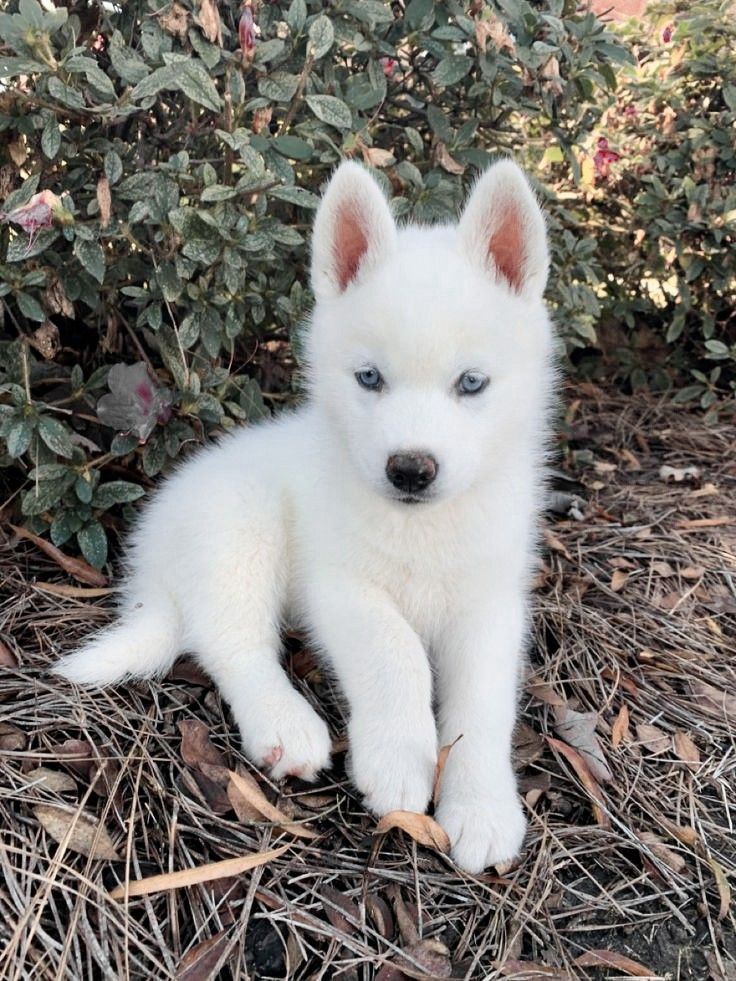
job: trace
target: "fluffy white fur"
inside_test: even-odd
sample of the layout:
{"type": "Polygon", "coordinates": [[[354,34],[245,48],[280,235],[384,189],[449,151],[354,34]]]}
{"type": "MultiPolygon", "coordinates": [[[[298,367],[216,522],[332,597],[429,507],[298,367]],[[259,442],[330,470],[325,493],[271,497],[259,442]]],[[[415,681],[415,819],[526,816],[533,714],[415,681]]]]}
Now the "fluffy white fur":
{"type": "Polygon", "coordinates": [[[429,802],[438,747],[463,736],[449,755],[436,817],[450,835],[457,864],[472,873],[517,855],[526,829],[511,763],[511,742],[526,623],[526,600],[540,502],[546,419],[552,384],[552,330],[542,299],[548,264],[544,219],[521,171],[509,160],[492,167],[477,183],[458,226],[397,229],[382,193],[369,174],[353,162],[341,165],[327,188],[314,228],[312,281],[317,300],[309,333],[310,399],[302,408],[259,427],[244,429],[197,454],[164,483],[133,531],[119,621],[59,663],[56,672],[77,683],[99,685],[166,672],[179,652],[194,651],[232,708],[248,756],[278,777],[293,773],[309,780],[331,763],[327,726],[289,682],[280,664],[280,629],[284,622],[303,624],[315,637],[350,704],[351,777],[374,813],[403,809],[424,812],[429,802]],[[408,450],[432,455],[440,465],[426,502],[404,503],[385,475],[388,457],[408,450]],[[487,374],[491,384],[478,395],[458,395],[456,380],[470,369],[487,374]],[[367,366],[377,367],[386,383],[380,392],[363,389],[354,374],[367,366]]]}

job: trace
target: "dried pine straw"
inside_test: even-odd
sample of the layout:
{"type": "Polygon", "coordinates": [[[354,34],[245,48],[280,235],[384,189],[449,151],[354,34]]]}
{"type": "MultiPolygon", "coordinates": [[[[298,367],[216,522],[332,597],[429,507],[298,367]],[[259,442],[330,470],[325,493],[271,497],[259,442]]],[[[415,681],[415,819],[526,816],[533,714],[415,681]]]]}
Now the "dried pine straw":
{"type": "MultiPolygon", "coordinates": [[[[49,558],[2,526],[3,597],[0,612],[1,797],[0,976],[9,979],[377,978],[383,981],[407,977],[508,978],[665,977],[721,981],[736,977],[733,906],[736,679],[733,626],[736,607],[736,468],[731,425],[706,428],[695,414],[642,398],[608,397],[590,387],[579,391],[567,419],[568,462],[588,463],[569,473],[583,483],[581,517],[552,520],[535,600],[537,610],[518,748],[521,784],[531,818],[526,853],[518,867],[473,878],[456,873],[450,861],[396,830],[379,837],[344,775],[344,753],[315,788],[288,782],[278,788],[248,767],[218,694],[190,667],[179,667],[168,680],[95,693],[79,692],[45,674],[50,660],[107,619],[110,597],[83,591],[49,558]],[[125,883],[289,846],[249,872],[125,898],[125,883]],[[659,473],[664,464],[685,480],[666,482],[659,473]],[[318,832],[317,838],[292,833],[298,826],[318,832]],[[236,788],[227,770],[243,776],[236,788]],[[122,900],[109,896],[122,883],[122,900]]],[[[344,735],[344,716],[328,683],[296,640],[289,641],[294,682],[328,708],[336,739],[344,735]]]]}

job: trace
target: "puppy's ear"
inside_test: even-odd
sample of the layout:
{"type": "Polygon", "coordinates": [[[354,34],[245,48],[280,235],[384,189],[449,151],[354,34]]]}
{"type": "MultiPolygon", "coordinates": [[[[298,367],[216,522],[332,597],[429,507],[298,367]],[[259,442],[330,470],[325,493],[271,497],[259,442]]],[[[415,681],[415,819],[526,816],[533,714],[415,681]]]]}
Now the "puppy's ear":
{"type": "Polygon", "coordinates": [[[314,294],[319,299],[326,299],[343,293],[351,284],[356,283],[371,269],[395,251],[396,243],[396,227],[387,202],[379,186],[366,170],[357,163],[345,162],[337,169],[326,190],[316,216],[313,231],[311,277],[314,294]]]}
{"type": "Polygon", "coordinates": [[[522,170],[512,160],[503,160],[494,165],[480,177],[468,200],[458,228],[461,245],[470,259],[518,295],[531,299],[540,299],[546,284],[549,262],[544,218],[535,196],[522,170]]]}

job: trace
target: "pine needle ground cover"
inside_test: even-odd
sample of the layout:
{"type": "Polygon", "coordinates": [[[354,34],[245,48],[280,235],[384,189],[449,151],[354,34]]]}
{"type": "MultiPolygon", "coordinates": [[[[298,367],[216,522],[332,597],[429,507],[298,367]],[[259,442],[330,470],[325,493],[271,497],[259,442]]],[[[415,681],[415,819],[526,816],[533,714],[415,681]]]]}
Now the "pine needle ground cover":
{"type": "Polygon", "coordinates": [[[111,588],[78,580],[83,566],[64,571],[53,558],[3,523],[0,542],[3,588],[0,610],[0,738],[2,846],[0,888],[1,976],[16,979],[378,978],[667,978],[730,981],[736,970],[733,909],[736,674],[734,657],[736,482],[732,429],[653,398],[611,396],[590,385],[569,391],[562,457],[535,593],[536,614],[515,755],[531,827],[520,864],[472,878],[456,872],[427,821],[378,834],[345,775],[345,717],[337,693],[299,637],[287,637],[287,658],[294,683],[329,716],[335,741],[334,769],[316,785],[272,784],[244,760],[231,719],[210,682],[185,660],[165,680],[95,693],[75,690],[46,674],[51,660],[111,617],[111,588]]]}

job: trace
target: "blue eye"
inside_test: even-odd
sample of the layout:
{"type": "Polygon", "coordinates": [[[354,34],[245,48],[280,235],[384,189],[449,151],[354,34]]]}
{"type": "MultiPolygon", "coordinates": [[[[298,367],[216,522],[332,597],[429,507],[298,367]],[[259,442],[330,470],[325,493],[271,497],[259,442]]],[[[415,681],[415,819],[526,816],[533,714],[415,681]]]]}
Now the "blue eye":
{"type": "Polygon", "coordinates": [[[473,395],[478,394],[484,390],[489,383],[489,378],[481,372],[475,371],[466,371],[461,375],[456,384],[456,389],[459,395],[473,395]]]}
{"type": "Polygon", "coordinates": [[[355,373],[355,376],[359,384],[366,389],[376,391],[380,391],[384,384],[382,376],[376,368],[372,367],[367,367],[355,373]]]}

